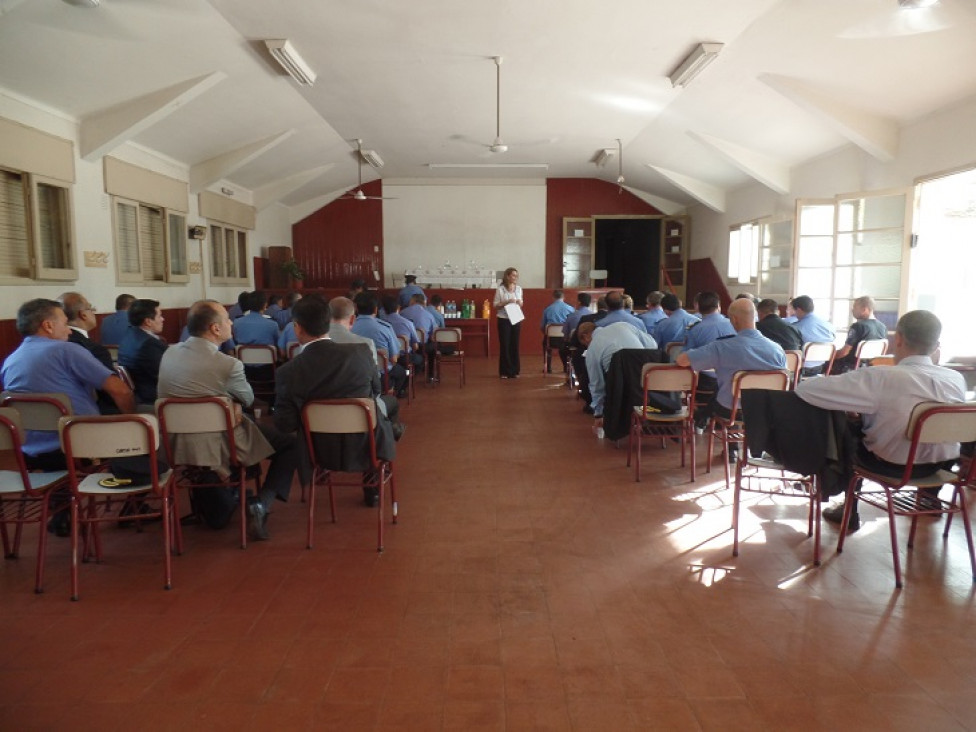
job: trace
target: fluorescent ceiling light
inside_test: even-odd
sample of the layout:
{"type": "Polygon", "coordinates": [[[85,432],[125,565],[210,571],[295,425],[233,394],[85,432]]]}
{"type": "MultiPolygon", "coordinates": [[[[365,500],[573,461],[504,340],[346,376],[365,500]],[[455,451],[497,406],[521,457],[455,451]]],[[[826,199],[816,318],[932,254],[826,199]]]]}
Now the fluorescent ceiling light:
{"type": "Polygon", "coordinates": [[[380,156],[375,150],[369,149],[362,149],[360,153],[364,161],[376,169],[384,167],[384,162],[380,156]]]}
{"type": "Polygon", "coordinates": [[[899,6],[905,9],[921,9],[931,7],[939,3],[940,0],[898,0],[899,6]]]}
{"type": "Polygon", "coordinates": [[[699,43],[692,52],[668,75],[673,87],[685,87],[714,60],[723,47],[722,43],[699,43]]]}
{"type": "Polygon", "coordinates": [[[301,85],[310,87],[314,82],[317,76],[287,39],[269,39],[264,41],[270,53],[291,77],[301,85]]]}
{"type": "Polygon", "coordinates": [[[611,148],[599,150],[596,155],[594,161],[597,166],[605,166],[610,159],[616,155],[616,151],[611,148]]]}
{"type": "Polygon", "coordinates": [[[88,8],[94,8],[99,6],[101,0],[62,0],[67,4],[79,7],[88,8]]]}
{"type": "Polygon", "coordinates": [[[432,169],[517,169],[521,168],[528,169],[546,169],[550,166],[544,163],[446,163],[440,164],[432,163],[427,166],[432,169]]]}

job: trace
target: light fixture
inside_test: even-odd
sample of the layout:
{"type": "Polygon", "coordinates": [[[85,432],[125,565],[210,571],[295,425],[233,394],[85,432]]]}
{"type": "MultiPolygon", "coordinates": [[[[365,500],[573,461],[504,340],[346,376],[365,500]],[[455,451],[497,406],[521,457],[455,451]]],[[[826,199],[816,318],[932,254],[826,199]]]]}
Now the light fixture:
{"type": "Polygon", "coordinates": [[[924,9],[938,4],[941,0],[898,0],[899,6],[904,9],[924,9]]]}
{"type": "Polygon", "coordinates": [[[360,153],[364,161],[371,166],[378,169],[384,167],[384,162],[380,156],[375,150],[369,149],[362,149],[360,153]]]}
{"type": "Polygon", "coordinates": [[[606,165],[609,160],[617,153],[613,148],[606,148],[598,151],[595,157],[594,161],[596,165],[601,167],[606,165]]]}
{"type": "Polygon", "coordinates": [[[715,59],[723,47],[722,43],[699,43],[688,56],[668,75],[673,87],[685,87],[715,59]]]}
{"type": "Polygon", "coordinates": [[[317,76],[287,39],[269,39],[264,41],[270,53],[286,72],[302,86],[312,86],[317,76]]]}
{"type": "Polygon", "coordinates": [[[99,6],[101,0],[62,0],[67,4],[78,7],[87,8],[95,8],[99,6]]]}
{"type": "Polygon", "coordinates": [[[474,169],[548,169],[548,164],[542,163],[439,163],[432,163],[427,165],[431,169],[465,169],[469,168],[474,169]]]}

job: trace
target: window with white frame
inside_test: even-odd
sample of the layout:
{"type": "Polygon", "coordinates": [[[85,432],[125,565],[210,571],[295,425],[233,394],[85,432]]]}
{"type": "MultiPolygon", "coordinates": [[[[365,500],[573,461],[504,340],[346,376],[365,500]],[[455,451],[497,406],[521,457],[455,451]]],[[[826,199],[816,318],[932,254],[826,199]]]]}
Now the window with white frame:
{"type": "Polygon", "coordinates": [[[739,284],[752,286],[759,297],[775,299],[781,303],[788,297],[792,273],[793,249],[793,222],[790,217],[770,216],[740,224],[731,228],[729,239],[728,279],[739,284]]]}
{"type": "Polygon", "coordinates": [[[0,168],[0,280],[73,280],[77,278],[77,272],[72,232],[70,186],[63,182],[24,172],[0,168]]]}
{"type": "Polygon", "coordinates": [[[248,284],[247,252],[247,231],[224,224],[212,223],[208,226],[211,251],[211,282],[215,284],[248,284]]]}
{"type": "Polygon", "coordinates": [[[119,282],[159,283],[188,282],[188,272],[186,250],[186,218],[184,213],[168,211],[164,208],[127,199],[115,197],[113,201],[117,267],[119,282]]]}

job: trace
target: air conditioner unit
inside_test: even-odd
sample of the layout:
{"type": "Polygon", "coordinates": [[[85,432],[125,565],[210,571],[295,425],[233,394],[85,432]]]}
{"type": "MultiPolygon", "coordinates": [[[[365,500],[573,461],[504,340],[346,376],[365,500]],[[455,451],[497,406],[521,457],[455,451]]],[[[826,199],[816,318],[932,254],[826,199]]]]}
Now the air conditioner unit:
{"type": "Polygon", "coordinates": [[[269,39],[264,41],[270,53],[286,72],[302,86],[312,86],[317,76],[287,39],[269,39]]]}
{"type": "Polygon", "coordinates": [[[722,43],[701,43],[668,75],[673,87],[685,87],[714,60],[723,47],[722,43]]]}
{"type": "Polygon", "coordinates": [[[616,155],[616,150],[610,148],[599,150],[595,157],[594,161],[596,165],[601,167],[606,165],[610,159],[616,155]]]}
{"type": "Polygon", "coordinates": [[[368,164],[374,168],[381,168],[384,166],[384,162],[380,156],[375,150],[369,149],[364,149],[360,151],[363,160],[368,164]]]}

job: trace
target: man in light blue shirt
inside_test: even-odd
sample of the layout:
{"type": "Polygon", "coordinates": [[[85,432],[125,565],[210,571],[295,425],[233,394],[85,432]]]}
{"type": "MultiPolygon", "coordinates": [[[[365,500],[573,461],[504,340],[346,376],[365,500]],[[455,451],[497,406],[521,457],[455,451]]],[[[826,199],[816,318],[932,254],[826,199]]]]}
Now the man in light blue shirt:
{"type": "Polygon", "coordinates": [[[120,344],[129,327],[128,314],[128,308],[136,298],[129,294],[121,294],[116,298],[115,307],[116,312],[104,318],[99,325],[100,342],[103,344],[116,345],[120,344]]]}
{"type": "Polygon", "coordinates": [[[687,331],[684,350],[689,350],[701,347],[720,338],[735,336],[736,332],[728,318],[721,314],[719,296],[714,292],[706,291],[698,294],[696,298],[697,309],[701,319],[698,323],[691,326],[687,331]]]}
{"type": "Polygon", "coordinates": [[[648,333],[652,333],[655,325],[667,316],[660,304],[665,294],[659,291],[651,291],[646,298],[646,304],[647,308],[645,312],[637,316],[642,320],[648,333]]]}
{"type": "Polygon", "coordinates": [[[662,300],[661,305],[667,316],[656,324],[652,335],[661,348],[666,348],[668,343],[677,342],[684,343],[686,339],[686,332],[689,326],[698,322],[698,318],[684,310],[681,306],[681,302],[676,295],[669,293],[662,300]]]}
{"type": "Polygon", "coordinates": [[[564,339],[568,339],[573,330],[578,326],[580,318],[590,313],[590,306],[592,299],[590,293],[582,292],[577,294],[577,308],[570,314],[569,314],[563,324],[563,335],[564,339]]]}
{"type": "Polygon", "coordinates": [[[602,426],[603,411],[606,395],[606,373],[614,354],[621,349],[657,349],[657,344],[650,335],[629,323],[619,322],[603,327],[597,327],[593,322],[587,322],[580,325],[577,330],[577,336],[581,345],[586,348],[585,359],[591,397],[591,405],[597,428],[602,426]]]}
{"type": "Polygon", "coordinates": [[[233,322],[233,337],[236,343],[244,345],[265,345],[276,346],[278,341],[279,329],[275,322],[263,315],[266,305],[265,294],[259,290],[248,294],[246,303],[248,310],[247,314],[233,322]]]}
{"type": "Polygon", "coordinates": [[[416,276],[412,275],[405,275],[405,286],[399,291],[397,299],[401,308],[407,307],[410,303],[412,296],[417,295],[423,295],[426,301],[426,296],[422,288],[416,284],[416,276]]]}
{"type": "MultiPolygon", "coordinates": [[[[544,309],[541,320],[542,346],[545,356],[546,371],[552,374],[551,355],[551,349],[558,349],[562,358],[562,349],[564,336],[546,338],[547,329],[549,325],[562,325],[574,311],[572,307],[564,301],[564,294],[561,289],[557,289],[553,291],[553,302],[544,309]]],[[[566,362],[563,358],[563,365],[565,370],[566,362]]]]}
{"type": "Polygon", "coordinates": [[[643,322],[638,317],[627,311],[624,307],[624,296],[622,292],[618,291],[613,291],[606,294],[607,315],[603,318],[596,322],[597,327],[606,327],[614,323],[621,322],[625,322],[634,326],[638,331],[642,331],[646,333],[646,328],[643,322]]]}
{"type": "Polygon", "coordinates": [[[375,292],[363,291],[355,296],[356,318],[351,328],[352,333],[372,339],[377,349],[383,349],[387,354],[387,373],[391,387],[399,394],[404,391],[406,380],[406,373],[403,367],[396,363],[400,352],[399,341],[391,325],[377,318],[378,308],[378,302],[375,292]]]}
{"type": "Polygon", "coordinates": [[[446,323],[443,313],[438,308],[442,302],[440,295],[435,294],[431,296],[429,303],[425,307],[434,319],[437,328],[441,328],[446,327],[445,323],[446,323]]]}
{"type": "MultiPolygon", "coordinates": [[[[833,325],[814,314],[814,301],[808,296],[799,296],[790,301],[797,318],[794,326],[800,333],[804,344],[809,343],[834,343],[836,335],[833,325]]],[[[825,362],[821,361],[810,361],[804,363],[803,376],[813,376],[821,373],[825,362]]]]}

